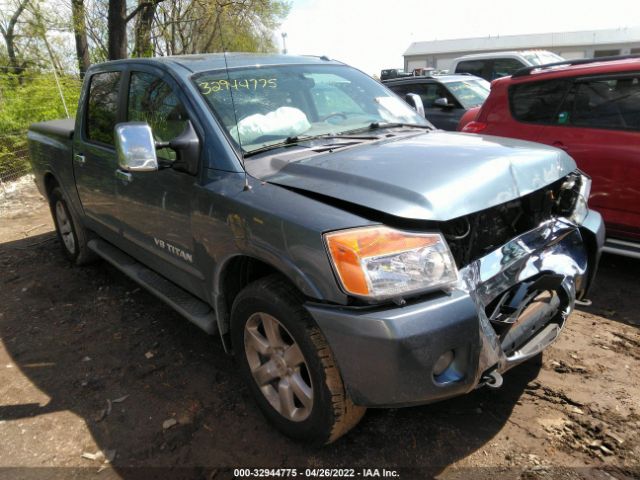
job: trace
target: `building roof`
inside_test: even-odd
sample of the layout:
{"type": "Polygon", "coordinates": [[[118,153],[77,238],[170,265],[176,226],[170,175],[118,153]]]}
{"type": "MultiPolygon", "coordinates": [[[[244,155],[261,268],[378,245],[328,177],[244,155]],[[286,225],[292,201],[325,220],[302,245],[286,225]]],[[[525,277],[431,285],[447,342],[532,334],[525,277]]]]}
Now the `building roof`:
{"type": "Polygon", "coordinates": [[[521,35],[493,36],[472,38],[413,42],[405,52],[403,56],[413,56],[418,55],[495,50],[515,50],[535,48],[549,48],[568,47],[580,45],[602,45],[635,42],[640,43],[640,27],[624,27],[626,28],[555,33],[548,33],[521,35]]]}

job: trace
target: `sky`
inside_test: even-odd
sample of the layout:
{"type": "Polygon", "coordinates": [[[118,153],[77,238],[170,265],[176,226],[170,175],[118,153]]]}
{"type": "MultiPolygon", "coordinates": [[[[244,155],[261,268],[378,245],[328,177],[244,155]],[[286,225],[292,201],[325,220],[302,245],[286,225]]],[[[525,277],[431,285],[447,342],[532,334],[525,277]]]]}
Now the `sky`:
{"type": "Polygon", "coordinates": [[[412,42],[460,38],[557,32],[640,26],[640,0],[580,0],[491,0],[487,1],[473,0],[436,1],[422,0],[397,0],[381,2],[370,0],[293,0],[291,11],[277,35],[278,43],[282,49],[281,32],[286,32],[286,46],[290,54],[326,55],[356,67],[371,75],[380,73],[382,68],[402,68],[404,52],[412,42]]]}

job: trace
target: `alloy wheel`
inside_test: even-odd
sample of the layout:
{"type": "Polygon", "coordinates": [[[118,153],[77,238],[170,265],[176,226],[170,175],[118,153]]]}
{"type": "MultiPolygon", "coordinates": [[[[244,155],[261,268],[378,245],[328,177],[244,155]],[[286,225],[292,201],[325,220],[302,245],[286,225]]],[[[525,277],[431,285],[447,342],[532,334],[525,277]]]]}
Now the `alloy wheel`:
{"type": "Polygon", "coordinates": [[[299,346],[283,325],[274,317],[266,313],[258,312],[250,316],[245,325],[244,334],[244,346],[246,356],[252,376],[264,396],[273,408],[288,420],[296,422],[304,421],[311,414],[314,398],[314,394],[309,369],[299,346]]]}

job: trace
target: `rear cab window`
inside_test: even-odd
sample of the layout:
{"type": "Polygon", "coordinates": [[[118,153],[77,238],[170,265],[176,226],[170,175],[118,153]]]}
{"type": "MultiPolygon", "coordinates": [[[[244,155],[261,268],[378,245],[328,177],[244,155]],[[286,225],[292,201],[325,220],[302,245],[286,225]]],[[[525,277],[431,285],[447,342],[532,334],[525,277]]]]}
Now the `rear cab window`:
{"type": "Polygon", "coordinates": [[[491,79],[495,79],[510,75],[511,75],[521,68],[525,67],[525,64],[518,60],[513,58],[498,58],[493,60],[493,63],[491,79]]]}
{"type": "Polygon", "coordinates": [[[462,61],[457,64],[455,71],[455,73],[468,73],[480,77],[484,77],[484,73],[486,61],[482,60],[469,60],[467,61],[462,61]]]}
{"type": "Polygon", "coordinates": [[[85,133],[88,140],[110,146],[114,146],[114,130],[117,120],[120,84],[122,75],[119,71],[96,73],[90,78],[89,93],[87,104],[87,111],[85,119],[85,133]]]}

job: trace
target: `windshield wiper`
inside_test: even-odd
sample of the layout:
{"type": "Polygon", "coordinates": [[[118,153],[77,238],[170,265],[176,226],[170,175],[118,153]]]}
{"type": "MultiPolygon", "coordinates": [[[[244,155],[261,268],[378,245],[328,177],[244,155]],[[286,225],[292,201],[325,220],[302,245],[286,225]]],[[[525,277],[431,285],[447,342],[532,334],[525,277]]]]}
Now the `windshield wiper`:
{"type": "Polygon", "coordinates": [[[244,153],[244,158],[263,152],[271,150],[288,146],[296,145],[304,141],[311,140],[322,136],[288,136],[285,140],[260,147],[251,151],[244,153]]]}
{"type": "Polygon", "coordinates": [[[344,138],[345,136],[358,133],[381,129],[392,128],[404,127],[419,128],[429,130],[434,130],[434,127],[430,125],[415,124],[411,123],[395,122],[380,122],[376,121],[371,123],[365,127],[347,131],[344,132],[338,135],[344,138]]]}
{"type": "Polygon", "coordinates": [[[354,134],[363,133],[374,130],[390,128],[406,127],[430,130],[434,130],[434,126],[410,123],[394,122],[376,122],[371,123],[366,127],[342,132],[337,134],[330,133],[314,135],[303,135],[289,136],[282,141],[260,147],[243,154],[245,158],[252,156],[256,154],[276,149],[300,144],[307,141],[319,139],[329,139],[333,138],[363,140],[377,140],[379,137],[368,135],[352,135],[354,134]]]}
{"type": "Polygon", "coordinates": [[[279,148],[296,145],[305,142],[318,139],[330,139],[332,138],[362,140],[376,140],[378,137],[366,136],[349,136],[345,135],[348,131],[343,134],[335,134],[329,133],[325,134],[311,135],[289,136],[283,141],[263,146],[245,153],[244,156],[246,158],[259,153],[279,148]]]}
{"type": "Polygon", "coordinates": [[[417,128],[421,128],[429,130],[433,130],[433,127],[429,125],[415,124],[411,123],[393,122],[373,122],[369,125],[369,129],[372,130],[387,128],[408,127],[417,128]]]}

